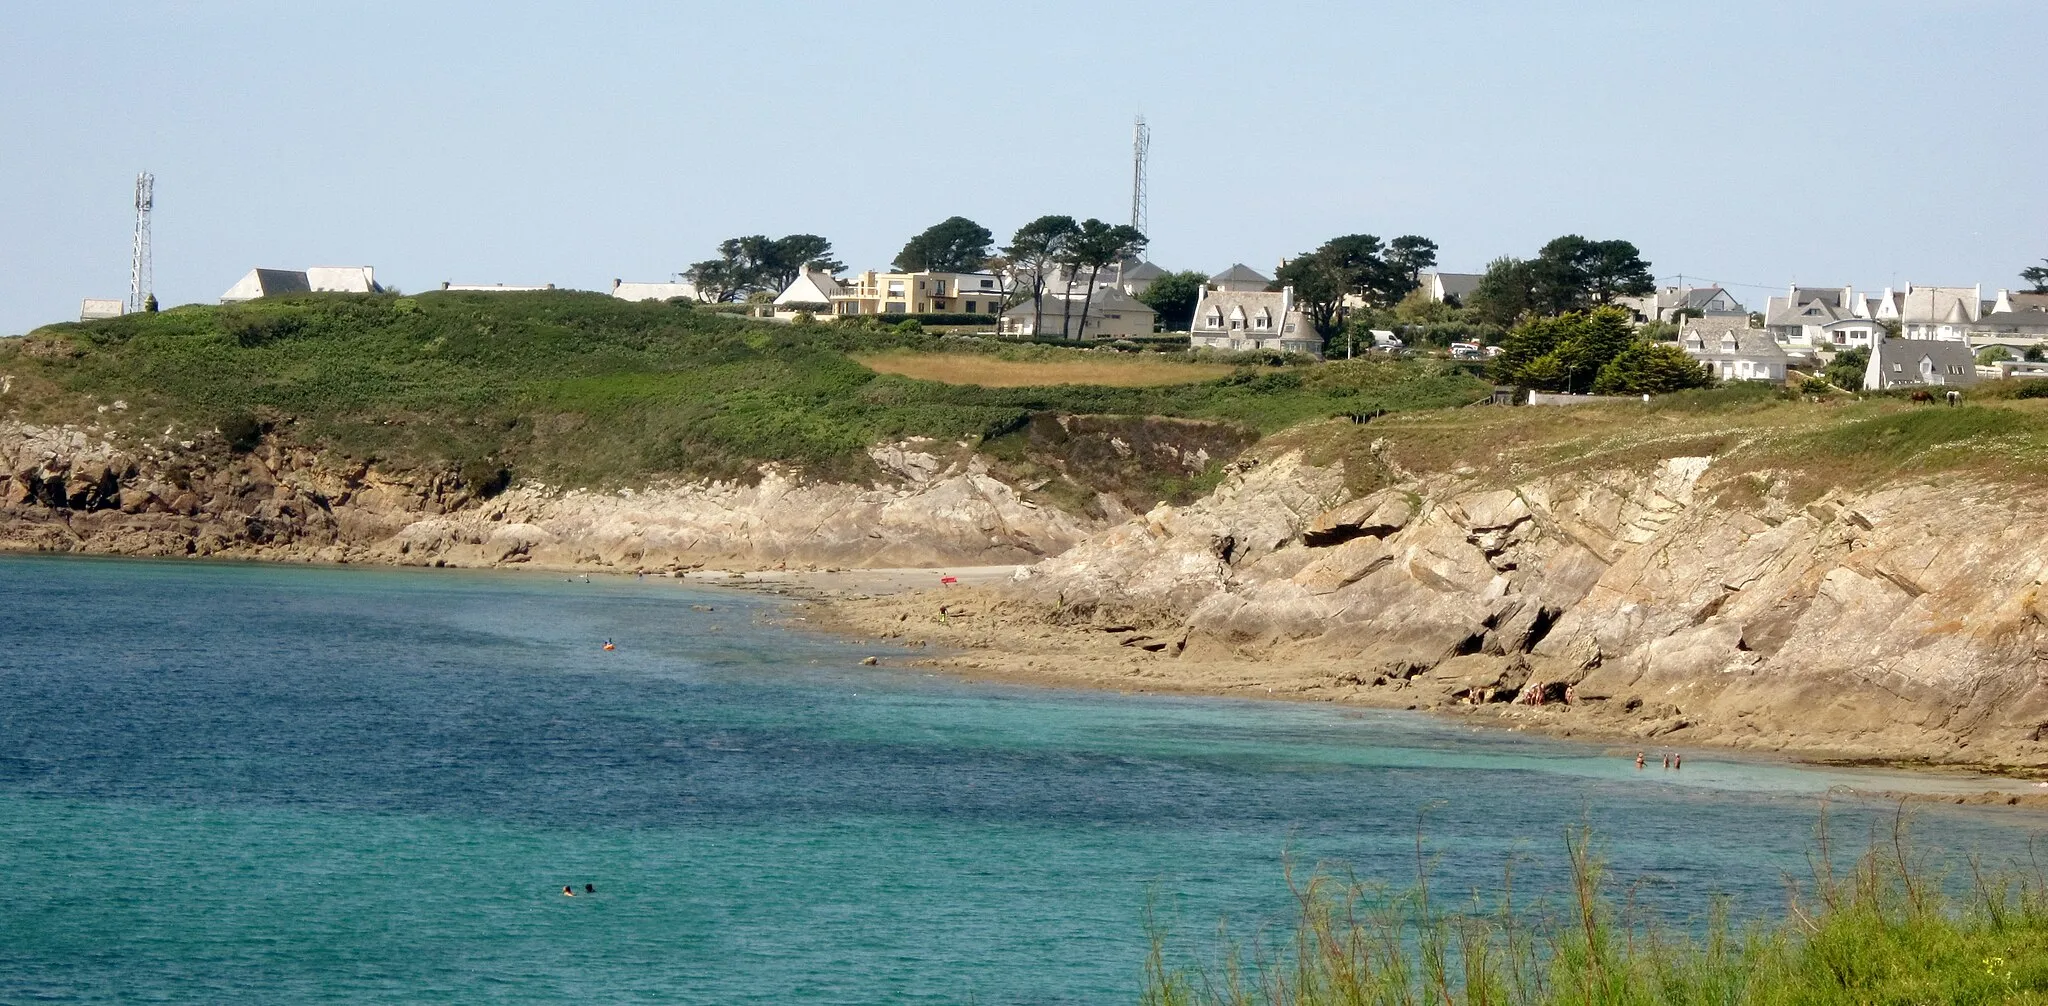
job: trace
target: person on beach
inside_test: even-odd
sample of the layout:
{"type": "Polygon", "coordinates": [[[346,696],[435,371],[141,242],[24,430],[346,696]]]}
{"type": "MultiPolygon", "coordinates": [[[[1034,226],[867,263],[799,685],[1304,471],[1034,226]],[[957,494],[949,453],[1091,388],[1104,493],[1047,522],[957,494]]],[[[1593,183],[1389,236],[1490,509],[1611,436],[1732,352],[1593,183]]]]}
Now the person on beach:
{"type": "Polygon", "coordinates": [[[1672,766],[1674,770],[1681,769],[1682,767],[1682,754],[1673,754],[1672,766]]]}
{"type": "Polygon", "coordinates": [[[1641,771],[1645,769],[1646,763],[1644,753],[1639,751],[1638,755],[1636,756],[1635,763],[1637,770],[1641,771]]]}
{"type": "Polygon", "coordinates": [[[1663,755],[1663,768],[1669,771],[1672,767],[1672,757],[1670,752],[1665,752],[1663,755]]]}

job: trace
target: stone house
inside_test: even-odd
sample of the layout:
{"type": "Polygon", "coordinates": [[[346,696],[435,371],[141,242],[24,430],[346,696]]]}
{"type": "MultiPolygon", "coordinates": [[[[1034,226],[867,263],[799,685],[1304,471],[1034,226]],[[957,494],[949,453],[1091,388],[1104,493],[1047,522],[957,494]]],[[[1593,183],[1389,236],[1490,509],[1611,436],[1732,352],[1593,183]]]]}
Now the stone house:
{"type": "Polygon", "coordinates": [[[1991,309],[1969,326],[1967,342],[1973,347],[1980,350],[1990,346],[2004,346],[2015,356],[2020,356],[2030,349],[2048,346],[2048,294],[2017,293],[2001,289],[1991,309]]]}
{"type": "Polygon", "coordinates": [[[1236,290],[1206,285],[1196,308],[1190,331],[1191,347],[1241,351],[1266,349],[1321,356],[1322,341],[1299,308],[1292,286],[1276,291],[1253,291],[1236,290]]]}
{"type": "Polygon", "coordinates": [[[694,301],[700,299],[695,285],[684,281],[652,282],[628,282],[615,278],[610,293],[615,298],[630,301],[667,301],[675,299],[694,301]]]}

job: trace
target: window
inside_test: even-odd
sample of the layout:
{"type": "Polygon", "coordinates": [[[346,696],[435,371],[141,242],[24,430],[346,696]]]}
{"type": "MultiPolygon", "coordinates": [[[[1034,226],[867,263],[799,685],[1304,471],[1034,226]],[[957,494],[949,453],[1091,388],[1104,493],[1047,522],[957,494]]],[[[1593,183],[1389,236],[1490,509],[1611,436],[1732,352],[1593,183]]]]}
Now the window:
{"type": "Polygon", "coordinates": [[[995,281],[992,279],[982,279],[980,282],[980,288],[985,290],[990,289],[994,289],[995,281]]]}
{"type": "Polygon", "coordinates": [[[977,313],[977,302],[972,300],[968,300],[964,302],[964,309],[965,313],[977,313]]]}
{"type": "Polygon", "coordinates": [[[1902,364],[1898,363],[1894,363],[1892,366],[1893,373],[1898,374],[1903,372],[1902,364]]]}
{"type": "Polygon", "coordinates": [[[1213,310],[1209,316],[1206,323],[1208,327],[1215,328],[1221,328],[1223,324],[1223,316],[1220,310],[1213,310]]]}
{"type": "Polygon", "coordinates": [[[1238,319],[1232,319],[1230,326],[1232,331],[1240,330],[1243,326],[1243,322],[1238,319]]]}

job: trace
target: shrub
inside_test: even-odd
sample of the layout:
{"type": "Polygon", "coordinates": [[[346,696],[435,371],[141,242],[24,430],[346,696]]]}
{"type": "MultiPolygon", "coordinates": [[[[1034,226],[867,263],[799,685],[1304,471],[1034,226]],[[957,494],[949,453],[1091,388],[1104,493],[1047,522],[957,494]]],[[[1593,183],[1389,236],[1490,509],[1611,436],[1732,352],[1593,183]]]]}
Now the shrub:
{"type": "Polygon", "coordinates": [[[2036,379],[2027,379],[2014,394],[2014,398],[2048,398],[2048,380],[2036,379]]]}
{"type": "Polygon", "coordinates": [[[464,462],[460,469],[460,476],[465,486],[476,497],[486,499],[496,495],[509,486],[512,475],[509,469],[489,459],[475,458],[464,462]]]}
{"type": "Polygon", "coordinates": [[[247,453],[259,444],[264,431],[261,423],[253,414],[246,412],[235,412],[222,418],[217,427],[232,453],[247,453]]]}

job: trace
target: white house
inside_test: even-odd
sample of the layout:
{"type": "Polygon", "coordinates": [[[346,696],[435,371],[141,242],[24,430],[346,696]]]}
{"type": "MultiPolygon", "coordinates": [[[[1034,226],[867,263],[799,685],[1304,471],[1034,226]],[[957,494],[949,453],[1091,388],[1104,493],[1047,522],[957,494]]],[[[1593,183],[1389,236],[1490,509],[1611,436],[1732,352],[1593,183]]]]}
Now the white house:
{"type": "Polygon", "coordinates": [[[1905,386],[1967,386],[1975,382],[1977,374],[1975,357],[1967,344],[1961,341],[1934,339],[1896,339],[1882,338],[1872,349],[1863,384],[1865,390],[1880,390],[1905,386]]]}
{"type": "Polygon", "coordinates": [[[309,293],[311,289],[306,271],[256,268],[251,270],[220,296],[220,302],[225,304],[259,299],[265,297],[309,293]]]}
{"type": "Polygon", "coordinates": [[[1969,327],[1968,342],[1973,348],[1981,349],[1991,346],[2004,346],[2016,356],[2048,343],[2048,294],[2017,293],[2001,290],[1991,309],[1969,327]]]}
{"type": "Polygon", "coordinates": [[[79,321],[103,320],[122,316],[125,312],[125,301],[118,299],[83,299],[79,321]]]}
{"type": "Polygon", "coordinates": [[[1437,302],[1454,302],[1460,306],[1477,289],[1483,274],[1471,274],[1436,272],[1424,272],[1417,275],[1418,289],[1431,300],[1437,302]]]}
{"type": "Polygon", "coordinates": [[[256,268],[251,270],[220,297],[220,303],[234,303],[274,296],[309,293],[377,293],[383,290],[375,281],[373,267],[357,266],[353,267],[311,267],[305,270],[291,270],[256,268]]]}
{"type": "Polygon", "coordinates": [[[1096,289],[1091,299],[1083,289],[1069,294],[1064,291],[1047,291],[1040,305],[1027,300],[1010,308],[1001,315],[998,325],[1000,334],[1024,337],[1038,337],[1042,331],[1045,337],[1061,337],[1063,325],[1071,338],[1090,341],[1122,339],[1152,334],[1156,326],[1156,311],[1113,286],[1096,289]]]}
{"type": "Polygon", "coordinates": [[[1292,286],[1274,292],[1234,290],[1206,285],[1196,308],[1190,331],[1191,347],[1239,351],[1265,349],[1321,355],[1322,342],[1297,305],[1292,286]]]}
{"type": "Polygon", "coordinates": [[[1831,348],[1850,348],[1869,345],[1873,334],[1883,330],[1877,315],[1881,300],[1860,297],[1851,286],[1812,288],[1792,285],[1785,296],[1768,298],[1765,311],[1765,329],[1782,345],[1804,349],[1831,348]]]}
{"type": "Polygon", "coordinates": [[[1688,319],[1681,331],[1680,342],[1684,351],[1708,369],[1717,379],[1782,383],[1786,380],[1788,357],[1784,347],[1765,329],[1749,327],[1747,316],[1724,316],[1688,319]]]}
{"type": "Polygon", "coordinates": [[[1616,302],[1631,309],[1644,320],[1668,323],[1676,321],[1682,311],[1702,316],[1747,316],[1747,309],[1724,289],[1718,286],[1702,287],[1680,287],[1665,287],[1643,297],[1618,298],[1616,302]]]}
{"type": "Polygon", "coordinates": [[[629,301],[667,301],[680,298],[689,301],[699,300],[694,284],[679,281],[659,282],[627,282],[615,278],[610,292],[613,297],[629,301]]]}
{"type": "Polygon", "coordinates": [[[444,281],[440,289],[447,292],[537,292],[556,290],[555,284],[533,285],[478,284],[458,284],[444,281]]]}
{"type": "Polygon", "coordinates": [[[1898,301],[1897,310],[1902,337],[1909,339],[1932,339],[1961,342],[1966,340],[1968,329],[1980,320],[1984,306],[1981,296],[1981,286],[1963,287],[1919,287],[1908,284],[1898,301]]]}

